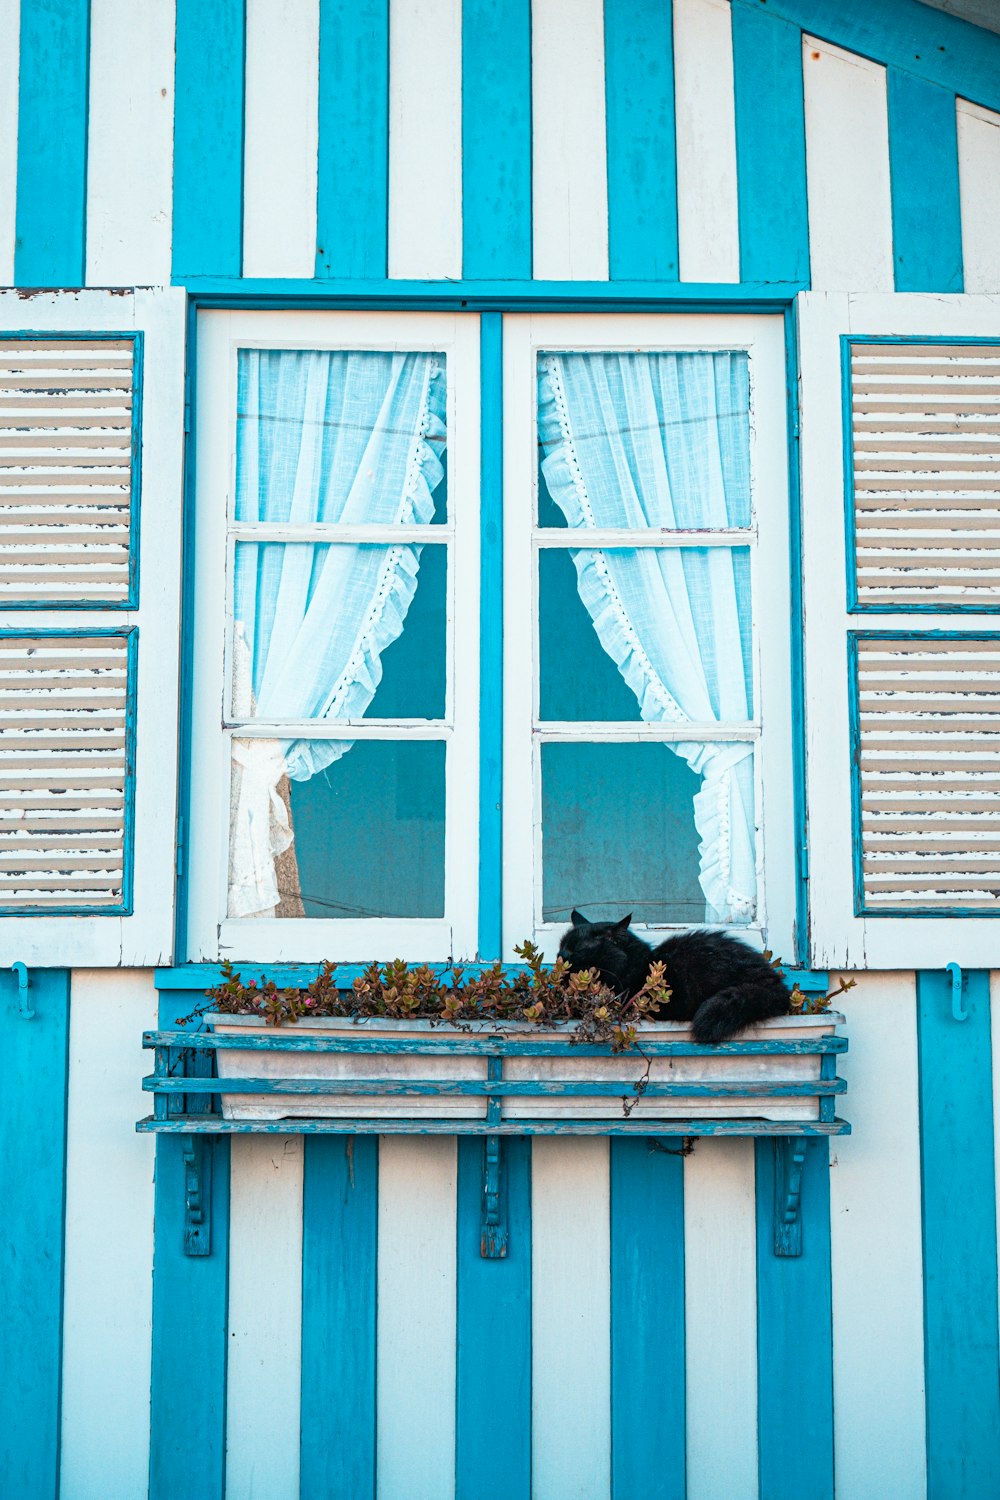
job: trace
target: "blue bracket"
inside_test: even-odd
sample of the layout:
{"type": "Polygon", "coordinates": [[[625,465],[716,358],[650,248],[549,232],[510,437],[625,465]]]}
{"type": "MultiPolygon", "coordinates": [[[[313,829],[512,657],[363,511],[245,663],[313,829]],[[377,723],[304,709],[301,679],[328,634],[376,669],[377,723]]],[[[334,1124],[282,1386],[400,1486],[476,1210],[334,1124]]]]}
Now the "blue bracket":
{"type": "Polygon", "coordinates": [[[211,1254],[212,1147],[211,1141],[200,1135],[182,1135],[182,1148],[184,1168],[184,1189],[185,1205],[183,1246],[184,1254],[190,1256],[207,1256],[211,1254]]]}
{"type": "MultiPolygon", "coordinates": [[[[503,1167],[501,1137],[496,1134],[488,1134],[484,1141],[481,1236],[480,1253],[482,1258],[503,1258],[507,1255],[508,1229],[505,1175],[503,1167]]],[[[501,1105],[499,1097],[491,1096],[487,1098],[487,1124],[497,1125],[501,1117],[501,1105]]],[[[493,1083],[502,1077],[502,1057],[488,1057],[487,1062],[487,1079],[493,1083]]]]}
{"type": "Polygon", "coordinates": [[[951,976],[951,1000],[952,1018],[958,1022],[967,1021],[969,1014],[963,1003],[963,993],[964,977],[960,965],[953,962],[946,965],[946,972],[951,976]]]}
{"type": "Polygon", "coordinates": [[[802,1253],[801,1197],[804,1165],[809,1142],[807,1136],[773,1137],[774,1157],[774,1254],[783,1257],[799,1257],[802,1253]]]}
{"type": "Polygon", "coordinates": [[[28,992],[30,981],[28,970],[24,962],[16,961],[11,966],[12,972],[16,975],[18,983],[18,1014],[20,1018],[27,1020],[35,1018],[36,1013],[28,999],[28,992]]]}

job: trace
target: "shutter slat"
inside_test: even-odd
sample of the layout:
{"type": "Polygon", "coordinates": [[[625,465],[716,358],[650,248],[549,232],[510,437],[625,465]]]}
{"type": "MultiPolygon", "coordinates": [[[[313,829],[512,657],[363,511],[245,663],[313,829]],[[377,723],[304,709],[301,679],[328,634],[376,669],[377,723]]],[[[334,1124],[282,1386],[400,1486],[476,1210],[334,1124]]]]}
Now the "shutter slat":
{"type": "Polygon", "coordinates": [[[0,907],[15,912],[43,909],[106,910],[121,906],[124,894],[128,664],[128,639],[124,634],[63,637],[25,634],[0,641],[0,875],[0,907]]]}

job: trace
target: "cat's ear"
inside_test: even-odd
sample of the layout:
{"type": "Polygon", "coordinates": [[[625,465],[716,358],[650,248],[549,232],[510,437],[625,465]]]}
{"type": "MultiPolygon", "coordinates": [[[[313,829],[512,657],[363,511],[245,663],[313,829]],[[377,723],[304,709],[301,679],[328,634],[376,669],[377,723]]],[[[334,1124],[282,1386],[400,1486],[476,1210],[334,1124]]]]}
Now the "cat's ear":
{"type": "Polygon", "coordinates": [[[571,919],[573,927],[586,926],[590,925],[587,919],[577,910],[573,909],[571,913],[571,919]]]}
{"type": "Polygon", "coordinates": [[[615,924],[615,928],[616,932],[623,934],[629,929],[632,919],[632,913],[625,917],[615,924]]]}

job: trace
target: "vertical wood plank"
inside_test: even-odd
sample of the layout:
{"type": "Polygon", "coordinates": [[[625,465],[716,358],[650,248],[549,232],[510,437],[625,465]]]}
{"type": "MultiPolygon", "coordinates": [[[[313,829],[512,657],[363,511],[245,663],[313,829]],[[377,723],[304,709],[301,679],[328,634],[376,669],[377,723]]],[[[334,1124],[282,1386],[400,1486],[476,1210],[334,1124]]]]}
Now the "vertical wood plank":
{"type": "Polygon", "coordinates": [[[7,970],[0,971],[0,1054],[3,1060],[3,1084],[0,1088],[0,1323],[0,1467],[4,1491],[11,1495],[56,1500],[59,1483],[60,1404],[63,1297],[66,1116],[70,995],[67,970],[32,971],[28,999],[36,1014],[31,1020],[19,1015],[17,978],[7,970]]]}
{"type": "Polygon", "coordinates": [[[139,1083],[153,1056],[141,1048],[142,1031],[156,1027],[157,999],[150,972],[91,970],[72,973],[67,1141],[65,1276],[60,1500],[106,1500],[106,1496],[144,1496],[149,1472],[149,1400],[151,1356],[154,1140],[135,1133],[134,1122],[151,1109],[139,1083]],[[114,1443],[108,1443],[108,1413],[114,1413],[114,1443]]]}
{"type": "Polygon", "coordinates": [[[463,275],[468,279],[532,277],[532,140],[531,15],[530,0],[463,0],[462,71],[463,275]]]}
{"type": "Polygon", "coordinates": [[[245,27],[244,0],[215,0],[207,7],[198,0],[176,0],[176,44],[172,262],[174,275],[241,275],[242,246],[245,27]]]}
{"type": "Polygon", "coordinates": [[[246,0],[246,125],[244,159],[243,274],[247,276],[312,278],[316,256],[319,50],[319,0],[246,0]]]}
{"type": "Polygon", "coordinates": [[[453,1500],[455,1485],[456,1186],[456,1138],[380,1137],[379,1161],[378,1264],[377,1489],[379,1500],[453,1500]]]}
{"type": "MultiPolygon", "coordinates": [[[[157,1140],[155,1161],[152,1361],[151,1387],[149,1500],[225,1500],[225,1440],[228,1298],[230,1139],[216,1138],[209,1147],[212,1153],[211,1255],[203,1257],[188,1257],[183,1252],[185,1177],[181,1138],[172,1136],[157,1140]],[[192,1399],[191,1370],[197,1370],[197,1399],[192,1399]]],[[[174,1030],[201,997],[176,991],[160,993],[159,1025],[174,1030]]]]}
{"type": "Polygon", "coordinates": [[[896,291],[962,292],[963,288],[962,246],[955,95],[898,68],[890,68],[887,77],[887,89],[895,286],[896,291]]]}
{"type": "Polygon", "coordinates": [[[609,1138],[537,1137],[532,1142],[532,1363],[533,1495],[581,1500],[609,1500],[611,1476],[610,1371],[610,1235],[609,1138]]]}
{"type": "Polygon", "coordinates": [[[684,1164],[687,1415],[687,1500],[758,1500],[757,1429],[757,1326],[756,1321],[754,1144],[751,1140],[702,1138],[684,1164]]]}
{"type": "MultiPolygon", "coordinates": [[[[993,1127],[994,1151],[994,1187],[996,1206],[998,1248],[1000,1246],[1000,1109],[996,1101],[1000,1100],[1000,971],[992,971],[990,975],[992,1066],[993,1127]]],[[[998,1285],[998,1321],[1000,1321],[1000,1285],[998,1285]]],[[[998,1283],[1000,1283],[1000,1253],[998,1253],[998,1283]]]]}
{"type": "Polygon", "coordinates": [[[501,1149],[509,1235],[507,1256],[501,1259],[484,1259],[480,1253],[484,1140],[467,1136],[458,1140],[456,1403],[456,1500],[479,1500],[490,1494],[507,1500],[531,1500],[531,1253],[531,1138],[504,1138],[501,1149]]]}
{"type": "Polygon", "coordinates": [[[236,1135],[231,1142],[229,1320],[226,1433],[227,1496],[266,1496],[268,1500],[298,1500],[301,1363],[303,1135],[245,1135],[236,1135]],[[266,1420],[262,1420],[262,1398],[266,1405],[266,1420]]]}
{"type": "Polygon", "coordinates": [[[775,1256],[773,1227],[775,1152],[773,1139],[756,1140],[758,1411],[760,1494],[770,1500],[833,1500],[834,1480],[831,1294],[830,1284],[829,1151],[826,1139],[811,1140],[807,1148],[801,1192],[802,1254],[798,1257],[775,1256]],[[793,1412],[794,1440],[791,1440],[790,1416],[793,1412]]]}
{"type": "Polygon", "coordinates": [[[608,275],[608,219],[604,60],[603,0],[578,0],[569,8],[559,0],[534,0],[531,7],[533,240],[533,274],[536,279],[571,280],[606,280],[608,275]]]}
{"type": "Polygon", "coordinates": [[[804,35],[803,58],[811,284],[814,290],[891,291],[894,284],[885,69],[857,55],[804,35]]]}
{"type": "Polygon", "coordinates": [[[305,1140],[303,1224],[300,1500],[375,1500],[376,1308],[378,1141],[374,1136],[316,1138],[305,1140]],[[350,1400],[331,1400],[331,1392],[350,1392],[350,1400]]]}
{"type": "Polygon", "coordinates": [[[809,282],[809,257],[801,33],[799,26],[763,10],[734,5],[732,19],[741,276],[744,281],[809,282]]]}
{"type": "Polygon", "coordinates": [[[736,282],[740,278],[740,263],[731,10],[728,0],[674,0],[673,10],[679,258],[681,281],[736,282]]]}
{"type": "Polygon", "coordinates": [[[21,0],[17,165],[15,281],[18,286],[82,286],[85,280],[87,137],[89,44],[89,0],[21,0]]]}
{"type": "Polygon", "coordinates": [[[612,1139],[610,1149],[611,1391],[612,1425],[612,1495],[615,1500],[629,1500],[642,1494],[648,1500],[686,1500],[684,1161],[678,1150],[682,1141],[668,1139],[658,1144],[641,1139],[612,1139]],[[648,1410],[652,1398],[656,1413],[648,1410]]]}
{"type": "Polygon", "coordinates": [[[478,954],[487,962],[502,957],[502,831],[503,749],[503,482],[503,316],[491,311],[480,316],[481,424],[480,517],[480,734],[478,954]]]}
{"type": "Polygon", "coordinates": [[[18,138],[18,102],[20,59],[20,0],[0,0],[0,28],[6,44],[0,51],[0,286],[14,285],[18,138]]]}
{"type": "Polygon", "coordinates": [[[446,279],[462,277],[462,0],[394,0],[390,7],[389,76],[389,222],[388,261],[390,277],[446,279]],[[433,173],[433,211],[428,212],[428,171],[433,173]]]}
{"type": "Polygon", "coordinates": [[[965,292],[995,292],[1000,290],[1000,238],[995,227],[1000,220],[1000,115],[959,98],[956,111],[959,166],[964,283],[965,292]]]}
{"type": "Polygon", "coordinates": [[[607,147],[609,273],[612,279],[679,280],[673,57],[672,0],[604,0],[607,147]]]}
{"type": "Polygon", "coordinates": [[[917,978],[923,1240],[928,1494],[939,1500],[1000,1493],[1000,1390],[998,1386],[998,1295],[991,1025],[988,973],[972,971],[965,976],[964,1002],[969,1018],[957,1023],[951,1015],[951,977],[943,972],[921,972],[917,978]]]}
{"type": "Polygon", "coordinates": [[[319,79],[319,122],[316,277],[382,279],[387,275],[388,211],[388,130],[389,0],[320,0],[319,79]]]}
{"type": "Polygon", "coordinates": [[[869,1500],[873,1492],[887,1500],[918,1500],[925,1488],[924,1358],[915,979],[909,974],[861,974],[845,1002],[851,1050],[838,1059],[838,1070],[849,1086],[845,1110],[854,1132],[833,1142],[831,1172],[831,1251],[833,1303],[834,1388],[837,1500],[869,1500]]]}
{"type": "Polygon", "coordinates": [[[173,0],[147,0],[140,6],[129,0],[91,0],[90,106],[87,172],[87,282],[93,285],[165,284],[170,282],[173,155],[175,15],[173,0]]]}

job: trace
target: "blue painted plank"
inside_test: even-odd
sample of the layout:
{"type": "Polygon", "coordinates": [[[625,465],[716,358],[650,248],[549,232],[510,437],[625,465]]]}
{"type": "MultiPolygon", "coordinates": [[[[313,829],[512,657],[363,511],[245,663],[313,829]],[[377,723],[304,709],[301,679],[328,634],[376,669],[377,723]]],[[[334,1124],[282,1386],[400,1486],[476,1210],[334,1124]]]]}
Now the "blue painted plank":
{"type": "Polygon", "coordinates": [[[890,168],[895,280],[895,291],[960,292],[964,290],[955,94],[892,67],[887,78],[890,168]]]}
{"type": "Polygon", "coordinates": [[[792,1258],[774,1254],[774,1199],[775,1144],[768,1140],[757,1140],[755,1151],[757,1244],[759,1476],[761,1500],[833,1500],[834,1485],[831,1267],[828,1145],[821,1141],[810,1140],[804,1165],[801,1200],[802,1254],[792,1258]]]}
{"type": "Polygon", "coordinates": [[[683,1500],[686,1492],[686,1419],[683,1159],[679,1152],[680,1139],[676,1137],[657,1143],[641,1139],[611,1141],[611,1328],[612,1500],[683,1500]]]}
{"type": "Polygon", "coordinates": [[[485,1260],[480,1254],[484,1142],[471,1137],[458,1140],[457,1243],[456,1500],[531,1500],[531,1282],[530,1141],[514,1138],[503,1142],[501,1161],[506,1183],[509,1236],[506,1258],[485,1260]]]}
{"type": "MultiPolygon", "coordinates": [[[[227,1342],[228,1338],[228,1268],[230,1149],[228,1138],[222,1135],[205,1143],[212,1153],[211,1255],[198,1257],[184,1255],[185,1174],[182,1153],[183,1137],[158,1139],[155,1164],[150,1457],[149,1500],[224,1500],[227,1342]]],[[[160,1003],[160,1025],[176,1026],[184,997],[164,995],[160,1003]]]]}
{"type": "Polygon", "coordinates": [[[177,278],[197,299],[197,306],[235,306],[254,309],[294,306],[387,309],[443,309],[523,311],[714,311],[737,307],[740,312],[781,312],[804,286],[804,282],[703,283],[691,282],[665,284],[653,281],[584,281],[532,280],[520,275],[504,278],[499,272],[478,280],[355,280],[339,282],[335,290],[324,280],[185,275],[177,278]]]}
{"type": "Polygon", "coordinates": [[[376,1282],[378,1195],[378,1138],[347,1136],[343,1139],[316,1137],[306,1139],[304,1171],[301,1383],[300,1500],[375,1500],[376,1333],[376,1282]]]}
{"type": "MultiPolygon", "coordinates": [[[[320,0],[319,75],[319,122],[316,275],[321,278],[344,277],[385,278],[388,267],[388,115],[389,33],[388,0],[320,0]]],[[[433,164],[428,164],[428,213],[433,213],[433,164]]]]}
{"type": "Polygon", "coordinates": [[[503,381],[502,314],[490,311],[481,315],[481,476],[480,480],[481,586],[480,633],[480,759],[478,957],[489,962],[502,956],[502,859],[503,654],[503,381]]]}
{"type": "Polygon", "coordinates": [[[86,192],[89,72],[89,0],[21,0],[15,251],[15,285],[80,287],[85,282],[86,192]]]}
{"type": "Polygon", "coordinates": [[[809,260],[801,33],[798,27],[767,11],[736,4],[732,9],[732,20],[741,276],[744,281],[791,280],[809,283],[809,260]]]}
{"type": "Polygon", "coordinates": [[[531,33],[530,0],[463,0],[462,74],[463,217],[463,275],[467,278],[530,278],[532,263],[531,33]]]}
{"type": "Polygon", "coordinates": [[[673,55],[672,0],[604,0],[610,278],[677,282],[679,275],[673,55]]]}
{"type": "Polygon", "coordinates": [[[69,1007],[69,974],[65,970],[31,971],[28,1001],[37,1014],[30,1021],[19,1016],[17,979],[7,970],[0,975],[0,1051],[3,1081],[0,1093],[0,1366],[0,1487],[6,1495],[56,1500],[59,1482],[60,1414],[69,1007]]]}
{"type": "Polygon", "coordinates": [[[914,0],[879,0],[873,4],[862,0],[731,0],[733,11],[761,11],[790,20],[809,33],[887,65],[902,68],[987,107],[1000,109],[1000,36],[914,0]]]}
{"type": "Polygon", "coordinates": [[[958,1023],[952,1018],[951,979],[944,972],[917,975],[919,1081],[923,1223],[925,1351],[928,1491],[933,1500],[963,1500],[1000,1494],[1000,1390],[998,1386],[998,1304],[989,974],[976,971],[965,976],[964,999],[969,1019],[958,1023]]]}
{"type": "Polygon", "coordinates": [[[176,37],[172,268],[174,279],[194,274],[240,276],[242,258],[245,21],[243,0],[213,0],[209,6],[201,0],[177,0],[176,37]]]}

